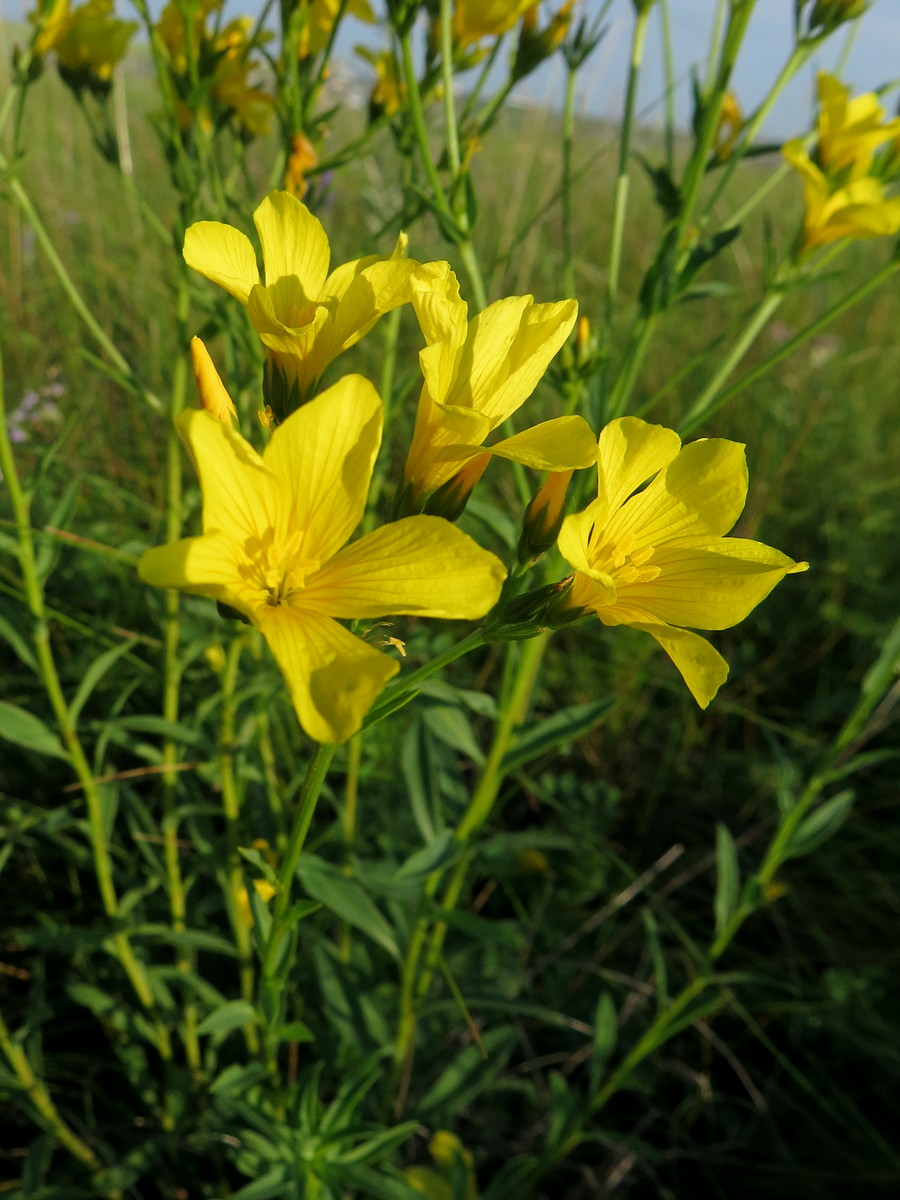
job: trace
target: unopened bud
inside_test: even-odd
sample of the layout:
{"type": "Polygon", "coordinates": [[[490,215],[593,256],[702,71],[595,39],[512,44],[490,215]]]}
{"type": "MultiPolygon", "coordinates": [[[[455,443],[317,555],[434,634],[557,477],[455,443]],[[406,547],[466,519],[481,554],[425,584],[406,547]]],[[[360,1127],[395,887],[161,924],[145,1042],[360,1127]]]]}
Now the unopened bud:
{"type": "Polygon", "coordinates": [[[307,171],[316,166],[319,160],[315,149],[307,136],[301,131],[292,137],[292,151],[288,161],[284,181],[284,189],[298,199],[302,199],[308,188],[305,176],[307,171]]]}
{"type": "Polygon", "coordinates": [[[193,368],[199,392],[201,405],[204,410],[222,422],[228,423],[232,420],[237,421],[237,412],[229,395],[202,340],[195,336],[190,345],[193,368]]]}
{"type": "Polygon", "coordinates": [[[438,489],[426,500],[423,511],[427,514],[442,517],[451,522],[456,520],[463,512],[474,488],[480,479],[491,457],[490,452],[484,452],[471,458],[454,477],[438,489]]]}
{"type": "Polygon", "coordinates": [[[590,611],[574,603],[572,597],[573,575],[564,580],[528,591],[499,604],[492,614],[485,627],[488,638],[493,641],[526,640],[548,630],[558,629],[581,620],[590,611]]]}
{"type": "Polygon", "coordinates": [[[716,159],[722,163],[730,157],[737,139],[745,123],[741,109],[736,97],[733,92],[729,91],[724,95],[714,142],[714,151],[716,159]]]}
{"type": "Polygon", "coordinates": [[[809,16],[809,32],[813,34],[824,33],[830,33],[841,25],[862,15],[869,6],[869,0],[815,0],[809,16]]]}
{"type": "Polygon", "coordinates": [[[573,469],[549,473],[543,485],[534,496],[526,509],[518,550],[518,560],[523,565],[532,564],[556,543],[563,521],[567,488],[573,474],[573,469]]]}
{"type": "Polygon", "coordinates": [[[539,3],[533,4],[523,15],[513,67],[513,78],[520,79],[531,73],[542,62],[551,56],[564,40],[570,25],[574,0],[566,0],[544,29],[538,30],[537,25],[539,3]]]}

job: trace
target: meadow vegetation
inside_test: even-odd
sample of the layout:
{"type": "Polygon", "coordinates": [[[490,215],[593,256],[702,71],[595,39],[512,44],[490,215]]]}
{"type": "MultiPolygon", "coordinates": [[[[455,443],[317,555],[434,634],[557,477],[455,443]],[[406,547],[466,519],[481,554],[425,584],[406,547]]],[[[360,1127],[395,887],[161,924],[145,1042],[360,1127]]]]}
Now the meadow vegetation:
{"type": "MultiPolygon", "coordinates": [[[[135,46],[107,96],[82,95],[89,112],[107,111],[119,141],[107,161],[50,59],[7,135],[0,246],[0,333],[6,413],[35,552],[31,584],[13,492],[0,492],[0,824],[0,1015],[0,1194],[39,1200],[132,1196],[147,1200],[375,1197],[444,1200],[730,1197],[894,1196],[900,1183],[896,929],[900,910],[896,724],[900,526],[897,237],[845,238],[791,259],[805,219],[801,185],[775,148],[709,164],[697,211],[728,169],[729,183],[708,214],[708,232],[747,208],[738,239],[715,245],[691,295],[661,309],[627,390],[617,392],[657,251],[678,218],[664,189],[691,169],[701,134],[634,128],[618,287],[609,319],[610,252],[622,129],[584,116],[573,121],[569,167],[559,159],[566,113],[505,106],[456,165],[445,147],[445,99],[430,94],[435,161],[453,199],[465,236],[438,210],[409,118],[342,106],[338,84],[316,97],[319,162],[376,123],[375,133],[325,179],[313,165],[305,198],[329,233],[333,265],[391,248],[402,226],[414,260],[449,260],[474,315],[473,257],[489,301],[530,292],[541,303],[576,296],[585,326],[552,363],[518,428],[577,410],[596,432],[625,413],[696,436],[746,442],[751,490],[736,532],[811,564],[785,581],[740,625],[711,635],[732,673],[708,708],[699,708],[666,655],[641,631],[592,619],[559,628],[532,662],[529,640],[495,639],[428,678],[412,702],[337,747],[294,879],[294,922],[265,991],[268,913],[316,755],[265,642],[246,624],[222,619],[211,599],[150,589],[134,572],[141,553],[199,527],[201,492],[170,428],[174,379],[193,408],[187,341],[202,336],[257,446],[264,351],[236,301],[184,267],[184,228],[206,218],[241,226],[287,169],[283,121],[252,139],[220,123],[216,182],[179,190],[148,47],[135,46]],[[696,420],[690,413],[769,292],[776,260],[803,267],[696,420]],[[71,302],[41,240],[46,234],[83,302],[129,369],[113,362],[71,302]],[[453,838],[486,778],[493,802],[475,837],[453,838]],[[105,845],[118,899],[113,912],[98,882],[98,843],[105,845]],[[49,648],[65,703],[60,711],[40,669],[49,648]],[[507,714],[514,723],[499,768],[490,757],[507,714]],[[857,291],[860,300],[777,352],[857,291]],[[431,958],[408,965],[420,929],[431,958]]],[[[391,423],[367,520],[379,522],[400,478],[421,387],[419,326],[409,305],[393,312],[327,371],[324,386],[359,371],[390,401],[391,423]]],[[[543,477],[497,458],[457,525],[509,564],[527,499],[543,477]]],[[[472,627],[406,616],[390,622],[410,672],[451,651],[472,627]]],[[[592,499],[593,472],[578,472],[567,511],[592,499]]],[[[534,587],[569,570],[553,549],[551,570],[534,587]]],[[[7,48],[32,32],[7,26],[7,48]]],[[[731,23],[753,3],[730,0],[731,23]]]]}

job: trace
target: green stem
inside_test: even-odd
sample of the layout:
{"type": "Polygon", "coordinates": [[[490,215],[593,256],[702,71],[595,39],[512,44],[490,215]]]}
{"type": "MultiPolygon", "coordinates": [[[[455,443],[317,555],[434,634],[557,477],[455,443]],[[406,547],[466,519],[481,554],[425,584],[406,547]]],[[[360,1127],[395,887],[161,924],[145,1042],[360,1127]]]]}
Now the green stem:
{"type": "Polygon", "coordinates": [[[716,402],[723,386],[749,349],[764,326],[780,305],[785,295],[781,288],[768,292],[763,298],[742,333],[726,356],[701,394],[679,423],[679,429],[682,434],[693,432],[697,427],[722,401],[716,402]]]}
{"type": "MultiPolygon", "coordinates": [[[[71,764],[84,792],[88,813],[88,831],[95,873],[105,914],[112,921],[118,920],[119,911],[105,824],[106,807],[101,789],[96,782],[64,695],[52,650],[42,584],[35,559],[28,499],[22,490],[8,432],[2,374],[0,361],[0,465],[9,494],[18,535],[18,555],[29,610],[34,622],[32,637],[40,674],[71,764]]],[[[171,1058],[171,1047],[167,1030],[155,1015],[155,1002],[145,971],[136,958],[126,934],[119,932],[111,935],[109,941],[139,1000],[153,1020],[158,1049],[164,1059],[171,1058]]]]}
{"type": "MultiPolygon", "coordinates": [[[[244,640],[242,633],[232,639],[227,653],[221,681],[222,711],[220,735],[219,772],[223,810],[226,822],[228,849],[228,866],[225,878],[229,912],[238,954],[241,996],[244,1000],[252,1002],[255,991],[255,976],[250,933],[246,910],[242,902],[245,884],[238,849],[240,835],[239,826],[241,802],[234,770],[235,698],[240,658],[244,640]]],[[[248,1051],[255,1055],[260,1048],[255,1023],[250,1020],[242,1027],[248,1051]]]]}
{"type": "MultiPolygon", "coordinates": [[[[156,411],[162,411],[164,406],[158,397],[143,385],[91,312],[59,256],[42,220],[19,180],[14,176],[7,180],[6,185],[15,202],[32,228],[59,282],[75,311],[118,371],[129,381],[129,385],[156,411]]],[[[5,157],[0,152],[0,171],[9,166],[5,157]]]]}
{"type": "Polygon", "coordinates": [[[483,628],[474,631],[461,641],[421,667],[407,675],[399,682],[385,691],[381,701],[371,709],[362,726],[362,730],[366,730],[396,709],[398,700],[412,691],[432,675],[471,651],[485,645],[487,640],[483,628]]]}
{"type": "Polygon", "coordinates": [[[663,59],[665,90],[665,142],[667,167],[670,175],[674,175],[675,157],[675,129],[676,125],[675,106],[675,77],[673,43],[669,7],[669,0],[660,0],[659,6],[660,34],[663,50],[663,59]]]}
{"type": "Polygon", "coordinates": [[[440,24],[441,68],[445,124],[445,133],[448,161],[452,178],[456,182],[459,178],[461,163],[454,92],[452,25],[453,21],[453,0],[440,0],[440,24]]]}
{"type": "Polygon", "coordinates": [[[572,226],[572,154],[574,142],[574,114],[577,77],[577,68],[570,63],[567,70],[562,129],[562,175],[560,192],[561,204],[563,267],[563,291],[566,296],[572,297],[576,296],[575,285],[575,257],[573,251],[572,226]]]}
{"type": "MultiPolygon", "coordinates": [[[[352,856],[357,824],[359,788],[359,778],[362,756],[362,734],[356,734],[348,744],[348,754],[344,794],[344,804],[341,813],[341,824],[343,847],[343,871],[346,876],[352,877],[353,873],[352,856]]],[[[340,936],[340,953],[342,962],[349,962],[352,943],[352,928],[348,921],[342,921],[340,936]]]]}
{"type": "Polygon", "coordinates": [[[323,784],[337,746],[320,744],[313,755],[300,795],[296,814],[279,874],[270,928],[262,956],[262,984],[265,1016],[267,1025],[266,1036],[267,1061],[274,1074],[277,1070],[278,1025],[281,1019],[284,977],[289,966],[288,953],[290,934],[290,902],[297,866],[323,784]]]}
{"type": "MultiPolygon", "coordinates": [[[[97,1173],[103,1168],[91,1148],[72,1131],[61,1117],[47,1089],[35,1074],[23,1049],[12,1037],[4,1020],[0,1014],[0,1047],[5,1055],[22,1089],[37,1112],[43,1124],[74,1157],[92,1172],[97,1173]]],[[[104,1189],[102,1194],[113,1200],[119,1200],[121,1192],[116,1189],[104,1189]]]]}
{"type": "Polygon", "coordinates": [[[637,13],[632,40],[624,110],[620,130],[618,167],[611,226],[611,236],[607,275],[606,306],[607,327],[611,330],[618,287],[624,230],[630,180],[630,158],[632,134],[638,82],[642,63],[647,28],[651,11],[649,7],[637,13]]]}

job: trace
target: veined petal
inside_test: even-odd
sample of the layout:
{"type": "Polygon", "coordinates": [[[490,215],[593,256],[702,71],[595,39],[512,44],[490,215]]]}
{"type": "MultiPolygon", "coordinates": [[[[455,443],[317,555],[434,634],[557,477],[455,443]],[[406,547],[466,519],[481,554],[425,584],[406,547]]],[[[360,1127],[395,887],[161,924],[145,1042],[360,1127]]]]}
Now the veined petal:
{"type": "Polygon", "coordinates": [[[380,527],[345,548],[309,581],[302,600],[323,614],[338,617],[375,617],[396,614],[409,614],[454,619],[480,619],[495,605],[507,572],[501,561],[441,517],[414,516],[380,527]]]}
{"type": "Polygon", "coordinates": [[[240,567],[245,557],[240,548],[226,534],[214,533],[208,535],[184,538],[166,545],[149,549],[142,556],[138,564],[138,574],[142,581],[156,587],[178,589],[217,600],[237,609],[250,617],[255,607],[253,602],[255,589],[240,575],[240,567]]]}
{"type": "Polygon", "coordinates": [[[461,299],[458,279],[447,262],[439,261],[419,265],[411,278],[412,301],[423,335],[428,345],[443,343],[454,348],[465,343],[467,327],[467,304],[461,299]]]}
{"type": "Polygon", "coordinates": [[[205,534],[223,532],[239,545],[264,538],[272,527],[281,502],[279,484],[263,459],[239,433],[204,410],[184,410],[176,419],[176,425],[195,463],[203,495],[203,529],[205,534]]]}
{"type": "Polygon", "coordinates": [[[373,467],[381,440],[383,417],[382,403],[372,384],[360,375],[347,376],[293,413],[273,434],[263,458],[288,496],[282,515],[287,530],[303,531],[302,553],[310,558],[324,564],[347,540],[363,516],[373,467]]]}
{"type": "Polygon", "coordinates": [[[542,423],[486,448],[493,454],[539,470],[555,471],[586,468],[594,463],[597,457],[597,443],[588,423],[581,416],[563,416],[542,423]]]}
{"type": "Polygon", "coordinates": [[[273,289],[256,286],[251,290],[248,300],[248,315],[252,326],[265,345],[277,354],[309,355],[317,338],[330,319],[328,308],[316,304],[306,324],[291,326],[281,320],[275,306],[275,299],[284,300],[284,295],[273,296],[273,289]]]}
{"type": "Polygon", "coordinates": [[[320,222],[297,198],[285,191],[274,191],[263,200],[254,213],[253,218],[261,240],[267,286],[284,276],[296,275],[306,296],[311,299],[317,299],[328,274],[330,248],[327,236],[320,222]]]}
{"type": "Polygon", "coordinates": [[[399,669],[398,663],[366,644],[332,619],[283,604],[260,610],[258,624],[273,653],[285,679],[300,723],[309,736],[317,741],[331,744],[345,741],[358,731],[368,710],[387,682],[399,669]]]}
{"type": "Polygon", "coordinates": [[[729,628],[745,618],[769,593],[786,574],[806,569],[807,564],[799,564],[772,547],[748,539],[722,538],[703,548],[684,548],[676,544],[662,547],[652,557],[649,564],[659,569],[659,575],[650,582],[619,584],[617,604],[633,613],[638,609],[652,619],[672,625],[714,630],[729,628]]]}
{"type": "Polygon", "coordinates": [[[674,460],[681,448],[681,441],[676,431],[657,425],[652,425],[636,417],[624,417],[612,421],[601,431],[598,441],[598,493],[607,497],[611,511],[618,508],[643,484],[674,460]]]}
{"type": "Polygon", "coordinates": [[[356,277],[369,267],[378,262],[383,261],[383,256],[374,254],[346,262],[333,270],[324,283],[319,296],[320,300],[340,300],[356,277]]]}
{"type": "Polygon", "coordinates": [[[419,494],[429,491],[448,481],[462,464],[477,451],[490,430],[490,425],[482,415],[465,408],[435,403],[431,398],[427,388],[423,388],[419,402],[414,432],[404,471],[405,482],[414,481],[419,494]]]}
{"type": "Polygon", "coordinates": [[[249,238],[236,228],[219,222],[201,221],[190,226],[185,233],[183,256],[187,265],[223,288],[246,305],[251,288],[260,281],[256,255],[249,238]]]}
{"type": "Polygon", "coordinates": [[[577,319],[578,306],[575,300],[538,304],[531,303],[531,297],[513,297],[493,304],[470,323],[469,339],[461,357],[458,376],[470,380],[471,404],[485,414],[495,427],[517,410],[532,393],[555,355],[567,339],[577,319]],[[507,344],[508,327],[518,307],[512,302],[524,300],[529,302],[520,308],[519,328],[507,344]],[[470,345],[473,353],[471,373],[466,374],[470,345]]]}
{"type": "Polygon", "coordinates": [[[367,333],[381,316],[399,306],[408,303],[411,298],[410,278],[418,265],[414,260],[399,259],[376,262],[369,266],[349,283],[333,314],[333,323],[327,333],[334,347],[331,358],[353,345],[367,333]]]}
{"type": "Polygon", "coordinates": [[[607,532],[609,539],[618,542],[631,533],[638,544],[660,546],[680,538],[708,535],[712,538],[722,536],[731,529],[743,509],[748,484],[744,445],[722,439],[707,439],[688,444],[651,483],[611,516],[607,532]]]}
{"type": "Polygon", "coordinates": [[[669,627],[664,624],[634,624],[633,628],[649,633],[661,645],[678,669],[697,703],[705,709],[727,678],[729,671],[728,664],[718,651],[703,637],[687,630],[669,627]]]}
{"type": "Polygon", "coordinates": [[[577,571],[595,578],[598,574],[592,565],[589,549],[591,534],[595,526],[602,528],[607,518],[608,504],[604,496],[600,496],[580,512],[565,517],[556,543],[564,559],[577,571]]]}

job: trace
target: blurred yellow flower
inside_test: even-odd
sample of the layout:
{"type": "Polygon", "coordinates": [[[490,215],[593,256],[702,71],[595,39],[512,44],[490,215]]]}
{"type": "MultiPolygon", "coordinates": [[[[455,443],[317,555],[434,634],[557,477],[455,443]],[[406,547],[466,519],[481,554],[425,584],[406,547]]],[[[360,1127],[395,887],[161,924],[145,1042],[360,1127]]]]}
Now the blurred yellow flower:
{"type": "Polygon", "coordinates": [[[74,85],[89,86],[93,83],[108,84],[115,66],[124,56],[131,38],[138,28],[137,23],[115,19],[113,0],[91,0],[75,9],[71,9],[67,0],[56,0],[43,16],[39,10],[28,17],[39,28],[34,44],[35,53],[42,55],[55,49],[60,71],[66,81],[74,85]]]}
{"type": "Polygon", "coordinates": [[[576,300],[536,304],[530,294],[498,300],[468,322],[466,304],[459,296],[459,282],[447,263],[422,265],[412,277],[412,300],[427,346],[418,354],[424,377],[413,438],[404,473],[404,487],[412,503],[420,507],[428,494],[451,482],[466,465],[477,460],[483,470],[487,455],[497,455],[540,470],[556,471],[589,466],[596,460],[596,441],[586,421],[580,417],[559,417],[483,448],[484,440],[526,401],[572,330],[577,314],[576,300]]]}
{"type": "Polygon", "coordinates": [[[375,23],[375,16],[368,0],[347,0],[346,4],[340,0],[299,0],[298,8],[300,15],[300,36],[298,46],[299,57],[303,58],[321,53],[329,42],[335,23],[339,16],[351,16],[369,23],[375,23]]]}
{"type": "Polygon", "coordinates": [[[535,6],[535,0],[456,0],[453,17],[453,39],[458,48],[462,49],[488,36],[499,36],[509,31],[527,11],[535,6]]]}
{"type": "Polygon", "coordinates": [[[375,52],[364,46],[358,46],[355,52],[375,68],[376,82],[371,93],[370,108],[373,116],[384,114],[391,117],[400,110],[405,100],[407,91],[396,55],[390,50],[375,52]]]}
{"type": "Polygon", "coordinates": [[[745,618],[785,575],[806,570],[808,566],[756,541],[725,537],[742,511],[747,493],[747,473],[743,445],[721,439],[700,440],[683,447],[675,431],[628,416],[611,422],[599,435],[598,497],[581,513],[565,518],[557,545],[575,572],[569,604],[595,612],[606,626],[629,625],[652,635],[672,659],[699,705],[706,707],[728,675],[728,664],[707,640],[685,627],[713,630],[729,628],[745,618]]]}
{"type": "MultiPolygon", "coordinates": [[[[147,551],[139,561],[139,577],[156,587],[175,588],[215,599],[246,617],[265,636],[287,683],[299,721],[309,735],[320,742],[342,742],[358,730],[369,707],[400,664],[353,635],[339,620],[377,618],[400,613],[475,620],[489,611],[497,600],[506,571],[498,559],[441,518],[416,516],[387,525],[346,544],[362,518],[382,431],[383,406],[371,383],[359,376],[348,376],[299,410],[275,430],[262,456],[235,430],[205,411],[185,410],[176,422],[197,469],[203,494],[203,534],[147,551]]],[[[200,388],[211,387],[208,376],[200,377],[200,388]]]]}
{"type": "Polygon", "coordinates": [[[284,190],[300,200],[307,191],[306,172],[317,165],[319,160],[315,148],[304,133],[300,132],[294,135],[292,142],[292,151],[289,158],[285,175],[284,190]]]}
{"type": "MultiPolygon", "coordinates": [[[[390,259],[374,255],[348,262],[329,273],[330,245],[321,223],[297,198],[284,191],[274,191],[262,201],[253,216],[262,247],[266,283],[261,283],[255,251],[248,237],[232,226],[212,221],[197,222],[186,231],[183,256],[188,265],[227,290],[246,306],[251,324],[275,360],[289,392],[296,383],[301,401],[311,395],[324,370],[338,355],[361,339],[383,314],[411,300],[410,279],[418,263],[403,257],[407,241],[402,234],[390,259]]],[[[269,399],[279,419],[284,415],[283,406],[269,399]]]]}
{"type": "Polygon", "coordinates": [[[717,160],[723,163],[730,157],[737,139],[744,126],[743,114],[736,96],[733,92],[727,91],[724,96],[714,143],[714,153],[717,160]]]}
{"type": "Polygon", "coordinates": [[[805,210],[802,250],[806,250],[848,237],[867,238],[892,235],[900,230],[900,197],[886,198],[884,184],[870,176],[854,180],[841,187],[833,188],[827,177],[805,151],[801,141],[797,139],[786,144],[782,152],[786,160],[800,175],[803,187],[805,210]]]}
{"type": "Polygon", "coordinates": [[[808,153],[800,139],[789,141],[783,148],[783,156],[800,175],[804,191],[805,217],[802,251],[847,237],[864,238],[891,235],[900,229],[900,198],[887,198],[883,183],[872,174],[877,147],[900,136],[900,119],[884,121],[885,113],[874,93],[868,93],[851,99],[847,88],[827,72],[819,72],[818,83],[820,109],[817,126],[817,144],[812,154],[808,153]]]}

